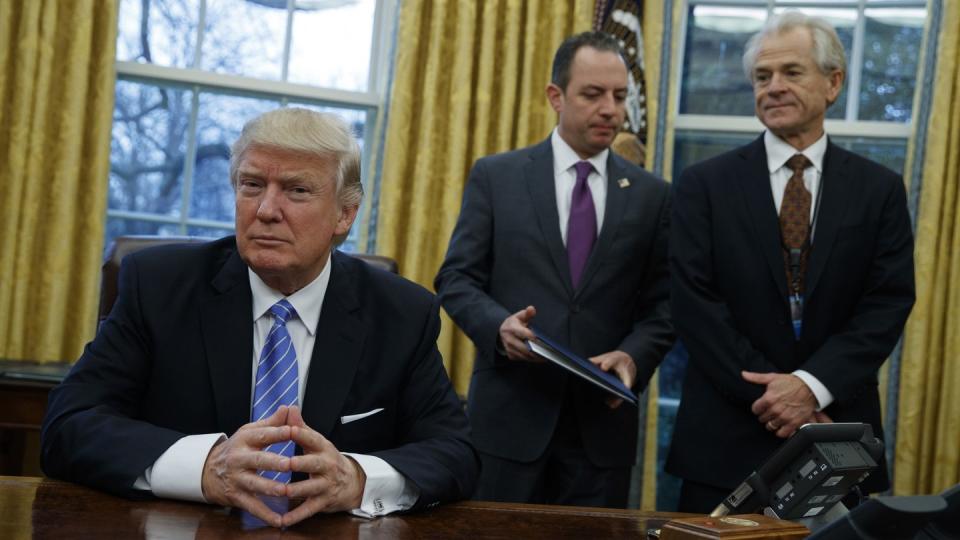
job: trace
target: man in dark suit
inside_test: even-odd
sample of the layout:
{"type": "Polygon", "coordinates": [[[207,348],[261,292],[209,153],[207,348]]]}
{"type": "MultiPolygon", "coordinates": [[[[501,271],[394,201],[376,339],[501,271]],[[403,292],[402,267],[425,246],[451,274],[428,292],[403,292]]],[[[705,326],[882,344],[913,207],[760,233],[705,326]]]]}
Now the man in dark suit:
{"type": "Polygon", "coordinates": [[[488,500],[625,507],[629,484],[629,469],[635,460],[638,419],[637,409],[606,398],[601,391],[557,366],[538,362],[524,342],[532,338],[531,325],[610,372],[639,392],[646,384],[673,339],[667,312],[667,269],[666,252],[669,193],[666,183],[608,151],[624,119],[627,72],[617,41],[605,34],[593,31],[568,38],[557,51],[547,95],[560,120],[551,137],[535,146],[477,160],[466,185],[461,213],[435,283],[444,308],[476,344],[477,353],[469,395],[468,413],[483,465],[476,498],[488,500]]]}
{"type": "MultiPolygon", "coordinates": [[[[667,470],[683,478],[679,510],[708,513],[803,423],[825,421],[868,422],[882,438],[877,372],[901,333],[914,301],[913,241],[901,176],[831,143],[824,131],[824,114],[840,93],[845,71],[845,56],[835,31],[827,22],[792,11],[772,19],[747,45],[743,65],[754,86],[757,116],[768,129],[757,141],[689,168],[675,184],[671,240],[671,300],[675,326],[690,355],[667,470]]],[[[883,464],[863,485],[872,492],[889,484],[883,464]]]]}
{"type": "Polygon", "coordinates": [[[236,236],[198,245],[160,247],[130,255],[122,263],[117,304],[64,383],[52,391],[42,436],[42,462],[46,474],[127,496],[146,494],[240,507],[274,526],[288,526],[318,512],[350,511],[367,517],[423,507],[471,495],[480,464],[469,439],[469,426],[444,370],[435,342],[439,330],[438,301],[421,287],[333,250],[352,225],[362,196],[358,148],[347,125],[334,116],[289,107],[269,112],[249,122],[231,152],[231,176],[236,194],[236,236]],[[265,504],[262,495],[306,499],[285,514],[265,504]]]}

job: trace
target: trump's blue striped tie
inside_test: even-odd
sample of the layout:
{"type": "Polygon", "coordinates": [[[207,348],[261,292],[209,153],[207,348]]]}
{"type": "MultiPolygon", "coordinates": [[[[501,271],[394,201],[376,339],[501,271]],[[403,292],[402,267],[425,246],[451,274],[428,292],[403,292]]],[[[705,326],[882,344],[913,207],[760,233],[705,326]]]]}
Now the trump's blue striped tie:
{"type": "MultiPolygon", "coordinates": [[[[270,416],[281,405],[298,405],[298,368],[296,354],[286,323],[291,318],[297,316],[296,311],[287,300],[283,298],[269,309],[273,316],[273,324],[263,346],[258,364],[252,412],[252,420],[257,421],[270,416]]],[[[289,457],[294,455],[294,441],[282,441],[269,446],[266,450],[289,457]]],[[[281,482],[288,483],[291,477],[291,472],[267,471],[260,471],[261,476],[281,482]]]]}

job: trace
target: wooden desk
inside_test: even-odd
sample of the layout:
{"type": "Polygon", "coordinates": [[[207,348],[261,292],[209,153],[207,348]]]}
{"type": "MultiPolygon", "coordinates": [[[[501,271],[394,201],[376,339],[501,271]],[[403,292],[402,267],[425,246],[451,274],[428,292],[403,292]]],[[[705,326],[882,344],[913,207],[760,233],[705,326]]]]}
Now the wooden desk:
{"type": "Polygon", "coordinates": [[[45,411],[48,392],[65,377],[71,366],[69,363],[52,363],[42,364],[33,362],[9,360],[0,360],[0,428],[39,430],[45,411]]]}
{"type": "Polygon", "coordinates": [[[665,520],[684,515],[672,513],[644,513],[640,511],[475,502],[464,502],[441,506],[416,514],[367,520],[344,514],[315,516],[287,530],[249,527],[241,513],[207,505],[169,501],[130,501],[71,484],[39,478],[0,477],[0,538],[270,538],[319,538],[464,539],[475,540],[500,538],[601,539],[643,539],[648,526],[660,526],[665,520]]]}
{"type": "Polygon", "coordinates": [[[40,363],[10,360],[0,360],[0,474],[21,474],[24,463],[24,448],[27,434],[39,432],[45,412],[49,391],[61,381],[72,366],[68,363],[40,363]]]}

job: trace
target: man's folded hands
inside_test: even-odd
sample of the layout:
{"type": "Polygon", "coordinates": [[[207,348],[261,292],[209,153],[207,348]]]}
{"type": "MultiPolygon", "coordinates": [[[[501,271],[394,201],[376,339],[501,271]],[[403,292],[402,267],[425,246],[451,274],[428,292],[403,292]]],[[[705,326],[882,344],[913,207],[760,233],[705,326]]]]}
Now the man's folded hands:
{"type": "Polygon", "coordinates": [[[283,527],[295,524],[317,513],[345,511],[360,507],[365,484],[365,476],[361,467],[352,459],[340,453],[336,447],[320,434],[305,424],[298,407],[280,406],[270,417],[244,425],[235,433],[212,448],[205,462],[201,482],[203,494],[208,502],[243,509],[273,527],[283,527]],[[302,500],[301,504],[281,515],[269,507],[259,496],[278,496],[302,500]],[[309,474],[307,479],[289,484],[272,480],[260,475],[259,471],[299,472],[309,474]],[[303,449],[303,455],[288,458],[264,449],[273,444],[291,440],[303,449]]]}

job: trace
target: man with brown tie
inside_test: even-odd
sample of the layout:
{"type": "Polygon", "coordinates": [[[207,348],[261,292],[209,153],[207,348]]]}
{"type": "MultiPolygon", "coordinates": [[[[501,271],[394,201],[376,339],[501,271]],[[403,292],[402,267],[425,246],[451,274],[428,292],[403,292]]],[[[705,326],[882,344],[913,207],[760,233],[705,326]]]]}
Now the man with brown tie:
{"type": "MultiPolygon", "coordinates": [[[[667,470],[683,478],[679,510],[707,513],[803,423],[832,420],[870,423],[876,435],[882,437],[876,372],[897,342],[914,301],[913,240],[901,176],[833,144],[824,131],[825,112],[840,94],[845,72],[845,55],[835,31],[826,21],[793,11],[773,18],[748,43],[742,62],[754,89],[757,116],[768,129],[752,143],[686,169],[675,184],[671,237],[671,300],[675,326],[690,355],[667,470]]],[[[870,492],[885,489],[889,483],[883,463],[862,485],[870,492]]]]}

